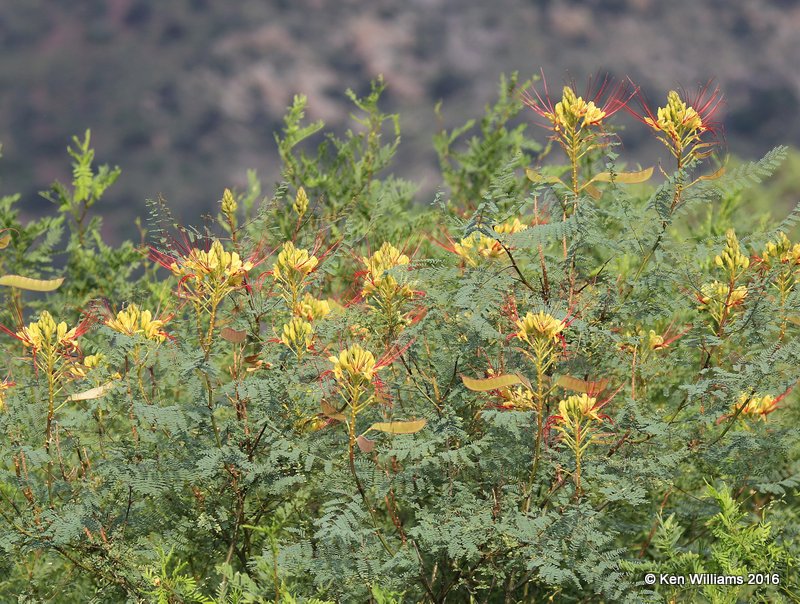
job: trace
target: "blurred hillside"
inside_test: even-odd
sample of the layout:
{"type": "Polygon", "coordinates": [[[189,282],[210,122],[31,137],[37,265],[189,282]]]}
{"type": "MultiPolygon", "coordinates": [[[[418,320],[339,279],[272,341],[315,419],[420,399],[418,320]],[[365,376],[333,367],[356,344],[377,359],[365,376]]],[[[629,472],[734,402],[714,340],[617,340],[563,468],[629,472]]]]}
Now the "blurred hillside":
{"type": "MultiPolygon", "coordinates": [[[[524,79],[543,69],[557,90],[567,70],[578,82],[597,71],[634,79],[656,103],[662,100],[667,90],[680,84],[689,89],[714,77],[727,97],[723,120],[730,151],[749,159],[778,144],[800,143],[797,109],[800,96],[800,2],[789,0],[676,0],[498,1],[464,0],[371,0],[240,0],[234,4],[204,0],[83,0],[68,4],[30,0],[0,3],[0,139],[5,157],[0,161],[0,191],[23,193],[26,207],[33,212],[47,204],[36,195],[54,179],[69,180],[66,147],[72,135],[91,127],[99,161],[120,165],[124,171],[101,210],[111,230],[130,227],[130,216],[141,215],[145,198],[162,194],[189,223],[212,209],[224,186],[244,186],[246,169],[255,167],[268,183],[278,178],[273,132],[280,129],[282,114],[296,92],[309,95],[309,119],[321,118],[338,131],[352,126],[344,90],[367,91],[370,79],[382,72],[388,84],[384,107],[400,113],[403,136],[399,160],[401,174],[425,183],[423,198],[438,184],[430,136],[439,127],[432,107],[441,98],[447,128],[479,116],[495,92],[499,74],[518,70],[524,79]]],[[[661,153],[639,126],[623,134],[624,154],[661,153]]]]}

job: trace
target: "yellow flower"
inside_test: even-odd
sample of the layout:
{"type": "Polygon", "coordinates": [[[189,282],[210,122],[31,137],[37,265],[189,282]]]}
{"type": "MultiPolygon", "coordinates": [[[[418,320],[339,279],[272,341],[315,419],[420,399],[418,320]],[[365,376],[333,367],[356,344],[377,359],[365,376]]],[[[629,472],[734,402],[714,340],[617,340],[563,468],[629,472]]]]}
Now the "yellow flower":
{"type": "Polygon", "coordinates": [[[306,213],[309,204],[309,200],[307,195],[302,185],[298,190],[296,194],[295,200],[293,206],[294,211],[301,217],[306,213]]]}
{"type": "MultiPolygon", "coordinates": [[[[364,286],[362,290],[362,295],[366,297],[372,294],[384,281],[388,284],[385,291],[393,291],[398,289],[398,282],[390,275],[385,275],[386,272],[398,266],[408,265],[410,261],[408,256],[403,254],[389,242],[385,242],[378,251],[368,258],[363,256],[361,260],[365,265],[367,269],[367,274],[364,281],[364,286]]],[[[412,290],[407,286],[403,286],[404,293],[410,294],[412,290]]]]}
{"type": "Polygon", "coordinates": [[[650,350],[653,350],[664,347],[664,340],[663,336],[656,334],[654,330],[650,330],[648,336],[648,346],[650,350]]]}
{"type": "Polygon", "coordinates": [[[739,276],[749,267],[750,262],[748,257],[741,253],[740,249],[740,245],[733,229],[729,229],[726,234],[726,245],[721,254],[715,257],[714,261],[717,266],[727,271],[731,278],[735,280],[739,276]]]}
{"type": "Polygon", "coordinates": [[[186,256],[170,264],[168,268],[181,280],[183,289],[188,292],[190,297],[205,298],[213,295],[220,296],[226,295],[243,284],[246,273],[255,266],[249,261],[243,262],[237,253],[225,251],[222,244],[219,240],[214,240],[208,251],[196,248],[192,248],[186,256]]]}
{"type": "Polygon", "coordinates": [[[731,293],[728,304],[731,306],[734,306],[740,303],[746,298],[748,291],[746,286],[739,286],[734,289],[731,293]]]}
{"type": "Polygon", "coordinates": [[[503,402],[500,403],[500,407],[521,410],[530,410],[535,408],[534,396],[532,391],[522,386],[517,386],[513,388],[503,388],[499,390],[499,394],[503,402]]]}
{"type": "Polygon", "coordinates": [[[766,244],[765,249],[762,255],[762,261],[770,267],[775,261],[792,266],[800,265],[800,243],[793,245],[783,232],[779,232],[775,242],[771,241],[766,244]]]}
{"type": "Polygon", "coordinates": [[[571,395],[566,399],[560,401],[558,406],[559,410],[560,422],[565,422],[567,418],[580,417],[586,418],[592,420],[602,421],[598,414],[598,410],[595,407],[597,403],[596,398],[591,397],[584,393],[577,395],[571,395]]]}
{"type": "Polygon", "coordinates": [[[658,108],[656,119],[645,117],[643,121],[654,129],[665,132],[670,138],[679,139],[694,135],[707,129],[699,113],[680,98],[678,92],[673,90],[668,93],[666,107],[658,108]]]}
{"type": "MultiPolygon", "coordinates": [[[[768,414],[775,410],[777,404],[776,397],[769,395],[764,395],[760,396],[752,396],[742,410],[741,414],[752,418],[759,419],[766,421],[768,414]]],[[[734,406],[734,412],[747,401],[748,395],[743,392],[734,406]]]]}
{"type": "Polygon", "coordinates": [[[780,261],[782,257],[789,249],[791,245],[791,242],[783,232],[779,232],[777,236],[777,241],[770,241],[766,244],[764,252],[762,254],[762,260],[770,266],[774,260],[780,261]]]}
{"type": "Polygon", "coordinates": [[[479,232],[477,240],[477,253],[486,258],[498,258],[504,255],[505,251],[499,241],[496,240],[479,232]]]}
{"type": "Polygon", "coordinates": [[[166,321],[157,319],[152,319],[150,311],[146,310],[142,312],[140,320],[141,330],[146,339],[162,342],[166,339],[167,335],[162,329],[166,321]]]}
{"type": "Polygon", "coordinates": [[[165,323],[165,320],[155,319],[152,318],[152,313],[148,310],[140,311],[139,307],[135,304],[130,304],[129,306],[118,312],[115,318],[106,320],[105,324],[112,329],[125,335],[133,337],[138,334],[149,340],[162,342],[166,339],[167,335],[162,329],[165,323]]]}
{"type": "MultiPolygon", "coordinates": [[[[477,262],[474,254],[476,253],[486,258],[498,258],[505,255],[505,251],[499,241],[482,233],[476,231],[472,233],[467,237],[462,239],[457,243],[454,243],[451,250],[462,258],[471,266],[476,266],[477,262]]],[[[518,217],[514,219],[494,226],[493,230],[499,234],[510,234],[519,232],[527,229],[529,226],[521,222],[518,217]]]]}
{"type": "Polygon", "coordinates": [[[381,277],[384,272],[401,265],[405,265],[409,264],[409,258],[388,242],[384,242],[380,249],[373,254],[370,258],[362,258],[362,261],[366,264],[370,274],[375,280],[381,277]]]}
{"type": "Polygon", "coordinates": [[[557,340],[559,335],[565,329],[566,325],[563,321],[557,319],[551,315],[541,311],[534,315],[529,311],[524,318],[515,322],[519,330],[515,335],[531,345],[531,339],[538,340],[557,340]]]}
{"type": "Polygon", "coordinates": [[[477,262],[473,256],[473,252],[476,244],[476,237],[479,238],[483,235],[479,233],[473,233],[467,237],[462,239],[458,242],[453,244],[452,251],[466,261],[469,266],[476,266],[477,262]]]}
{"type": "Polygon", "coordinates": [[[140,312],[136,304],[132,304],[125,309],[118,312],[115,319],[108,318],[104,323],[115,331],[126,335],[133,336],[139,329],[139,320],[140,312]]]}
{"type": "Polygon", "coordinates": [[[705,310],[719,326],[726,317],[732,321],[736,318],[734,312],[737,306],[741,305],[748,295],[748,291],[747,286],[732,287],[728,284],[715,281],[709,283],[703,284],[697,297],[700,303],[697,310],[705,310]]]}
{"type": "Polygon", "coordinates": [[[82,362],[73,364],[69,369],[70,373],[77,378],[85,378],[91,370],[97,368],[105,358],[105,355],[99,353],[92,355],[88,355],[83,358],[82,362]]]}
{"type": "Polygon", "coordinates": [[[273,276],[274,280],[288,285],[293,284],[298,284],[318,265],[318,259],[314,256],[309,254],[308,250],[295,248],[293,243],[289,241],[284,244],[273,267],[273,276]]]}
{"type": "Polygon", "coordinates": [[[42,350],[53,351],[59,348],[70,350],[76,347],[77,332],[76,328],[68,329],[66,322],[56,323],[49,311],[43,311],[37,321],[31,323],[16,333],[16,337],[35,352],[42,350]]]}
{"type": "Polygon", "coordinates": [[[515,233],[520,232],[527,229],[529,226],[521,222],[518,218],[514,218],[513,221],[507,221],[504,223],[494,226],[494,230],[498,233],[502,234],[515,233]]]}
{"type": "MultiPolygon", "coordinates": [[[[498,258],[505,255],[505,250],[499,241],[485,235],[479,233],[477,241],[477,250],[479,254],[487,258],[498,258]]],[[[512,234],[526,230],[528,226],[520,222],[519,218],[514,218],[513,221],[509,221],[494,226],[493,230],[499,234],[512,234]]]]}
{"type": "Polygon", "coordinates": [[[586,102],[583,98],[577,96],[570,86],[564,86],[561,100],[555,106],[553,113],[546,113],[545,117],[551,121],[556,129],[569,131],[599,124],[606,115],[605,111],[595,105],[593,101],[586,102]]]}
{"type": "Polygon", "coordinates": [[[222,212],[228,216],[232,215],[237,211],[238,205],[230,189],[226,188],[224,191],[223,196],[221,202],[221,206],[222,212]]]}
{"type": "Polygon", "coordinates": [[[310,293],[306,293],[295,309],[295,315],[302,317],[309,321],[318,320],[328,315],[331,311],[331,303],[327,300],[319,300],[313,297],[310,293]]]}
{"type": "Polygon", "coordinates": [[[284,325],[283,330],[283,334],[280,341],[300,356],[311,347],[313,336],[313,329],[310,323],[298,317],[293,317],[290,322],[284,325]]]}
{"type": "Polygon", "coordinates": [[[97,353],[99,354],[88,355],[84,357],[83,362],[84,366],[90,369],[96,368],[103,361],[106,356],[101,353],[97,353]]]}
{"type": "Polygon", "coordinates": [[[732,307],[738,305],[747,297],[748,291],[746,286],[739,286],[730,291],[729,285],[716,281],[702,285],[699,297],[701,304],[698,308],[701,310],[714,310],[714,306],[723,306],[732,307]]]}
{"type": "Polygon", "coordinates": [[[329,357],[329,361],[334,364],[333,371],[335,377],[338,382],[356,385],[371,381],[374,376],[376,363],[374,355],[368,350],[364,349],[358,344],[353,344],[352,346],[340,352],[338,357],[334,356],[329,357]]]}

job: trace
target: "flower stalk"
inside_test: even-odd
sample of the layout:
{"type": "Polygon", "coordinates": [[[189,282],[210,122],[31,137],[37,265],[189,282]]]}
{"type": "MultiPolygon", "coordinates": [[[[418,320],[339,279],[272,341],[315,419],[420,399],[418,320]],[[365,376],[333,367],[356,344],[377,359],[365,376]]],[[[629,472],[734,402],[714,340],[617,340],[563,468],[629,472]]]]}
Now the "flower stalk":
{"type": "MultiPolygon", "coordinates": [[[[246,286],[247,273],[255,266],[251,260],[243,261],[237,252],[227,252],[220,241],[215,239],[207,250],[194,247],[178,257],[173,257],[151,250],[153,259],[170,270],[179,280],[178,295],[191,303],[195,313],[199,341],[204,354],[204,363],[209,360],[213,344],[219,306],[232,293],[246,286]],[[208,328],[204,331],[203,324],[206,313],[208,317],[208,328]]],[[[214,413],[214,396],[212,383],[207,371],[200,369],[207,394],[207,404],[217,447],[221,447],[221,437],[214,413]]],[[[233,195],[228,195],[228,209],[232,211],[230,203],[233,195]]]]}
{"type": "Polygon", "coordinates": [[[572,452],[575,458],[575,469],[572,475],[576,486],[575,497],[580,497],[582,490],[581,482],[582,462],[586,451],[594,442],[598,427],[606,416],[597,412],[600,406],[595,398],[584,393],[579,395],[572,395],[560,401],[558,405],[559,413],[548,420],[561,435],[561,439],[572,452]]]}
{"type": "Polygon", "coordinates": [[[557,360],[556,344],[563,341],[562,333],[568,324],[540,310],[537,314],[529,312],[521,319],[516,321],[517,331],[514,336],[528,345],[529,350],[522,349],[523,354],[533,363],[536,371],[536,385],[533,395],[536,418],[536,433],[534,447],[534,454],[524,507],[524,511],[528,510],[531,498],[531,493],[540,462],[544,428],[544,416],[550,389],[546,386],[549,378],[547,373],[557,360]]]}
{"type": "MultiPolygon", "coordinates": [[[[654,113],[640,95],[642,113],[628,110],[635,117],[651,128],[656,136],[669,150],[671,155],[675,158],[677,178],[669,213],[670,217],[681,204],[684,192],[699,180],[685,183],[683,172],[686,167],[709,156],[719,141],[715,138],[717,125],[712,118],[723,100],[718,89],[709,92],[709,84],[700,89],[693,99],[687,102],[678,91],[673,90],[668,93],[666,105],[657,109],[654,113]],[[711,139],[705,140],[706,135],[711,135],[711,139]]],[[[638,279],[660,245],[670,220],[665,217],[662,221],[661,229],[652,247],[646,255],[635,275],[634,280],[638,279]]]]}
{"type": "MultiPolygon", "coordinates": [[[[86,321],[71,330],[64,321],[57,323],[48,311],[43,311],[37,321],[28,324],[12,335],[23,343],[31,356],[34,366],[45,375],[47,383],[47,409],[45,431],[45,450],[49,457],[55,440],[53,427],[56,410],[55,401],[56,397],[63,389],[65,384],[77,375],[73,369],[80,364],[80,351],[78,347],[77,340],[88,328],[90,322],[86,321]]],[[[47,479],[48,497],[52,500],[53,464],[52,457],[48,460],[47,479]]]]}
{"type": "Polygon", "coordinates": [[[381,532],[376,516],[376,512],[358,475],[355,463],[355,452],[357,445],[357,435],[356,424],[359,413],[369,407],[375,400],[374,394],[370,393],[371,384],[376,372],[380,368],[373,354],[358,344],[341,351],[338,356],[332,356],[328,359],[333,365],[333,374],[339,388],[339,392],[348,407],[348,413],[345,417],[348,431],[348,464],[356,486],[373,522],[376,534],[387,553],[394,556],[394,552],[381,532]]]}

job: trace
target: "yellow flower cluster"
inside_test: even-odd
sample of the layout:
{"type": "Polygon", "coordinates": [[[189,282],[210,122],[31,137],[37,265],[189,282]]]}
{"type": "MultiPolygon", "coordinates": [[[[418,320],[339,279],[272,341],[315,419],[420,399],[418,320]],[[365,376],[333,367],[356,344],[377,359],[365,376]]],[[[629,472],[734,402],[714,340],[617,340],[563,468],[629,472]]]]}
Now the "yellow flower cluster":
{"type": "Polygon", "coordinates": [[[69,329],[65,322],[56,323],[49,311],[43,311],[37,321],[29,324],[16,333],[17,338],[27,347],[31,348],[34,353],[41,351],[47,352],[68,351],[75,349],[77,336],[76,328],[69,329]]]}
{"type": "Polygon", "coordinates": [[[536,408],[533,392],[527,388],[522,386],[517,386],[513,388],[503,388],[499,390],[499,394],[503,402],[500,403],[500,406],[507,409],[526,410],[531,410],[536,408]]]}
{"type": "Polygon", "coordinates": [[[408,256],[404,254],[389,242],[385,242],[378,250],[369,257],[360,258],[366,269],[361,292],[361,296],[368,302],[368,306],[385,326],[390,338],[411,321],[404,304],[414,297],[413,283],[400,283],[390,271],[399,267],[408,267],[410,260],[408,256]]]}
{"type": "MultiPolygon", "coordinates": [[[[498,258],[504,255],[505,251],[498,241],[479,232],[473,232],[471,235],[461,240],[453,245],[453,251],[467,262],[468,266],[477,266],[477,261],[475,253],[485,258],[498,258]]],[[[528,229],[527,225],[521,222],[517,217],[512,220],[494,226],[495,233],[504,234],[516,233],[528,229]]]]}
{"type": "Polygon", "coordinates": [[[400,293],[402,297],[409,297],[413,294],[408,284],[401,287],[393,276],[386,274],[389,270],[401,266],[408,265],[410,261],[408,256],[403,254],[389,242],[384,242],[380,249],[370,256],[361,258],[367,269],[367,273],[362,291],[362,296],[368,297],[374,294],[378,289],[378,295],[400,293]]]}
{"type": "Polygon", "coordinates": [[[743,285],[730,289],[729,285],[718,281],[714,281],[702,285],[699,297],[700,303],[699,310],[708,310],[717,320],[721,316],[724,308],[730,308],[741,304],[747,296],[748,292],[747,287],[743,285]]]}
{"type": "Polygon", "coordinates": [[[338,356],[333,356],[329,357],[329,361],[334,364],[333,371],[336,380],[341,384],[346,384],[352,386],[357,386],[371,381],[374,376],[376,369],[375,367],[376,363],[374,355],[368,350],[364,349],[358,344],[353,344],[352,346],[340,352],[338,356]]]}
{"type": "Polygon", "coordinates": [[[310,323],[299,317],[293,317],[283,328],[283,334],[281,337],[281,342],[291,349],[299,357],[306,353],[311,346],[313,337],[313,329],[310,323]]]}
{"type": "Polygon", "coordinates": [[[740,245],[733,229],[729,229],[726,233],[726,245],[721,254],[716,256],[714,260],[715,265],[725,270],[731,280],[735,281],[749,267],[750,263],[749,257],[741,253],[740,245]]]}
{"type": "Polygon", "coordinates": [[[562,95],[562,99],[555,105],[553,113],[545,112],[544,117],[550,120],[557,131],[572,131],[599,124],[606,115],[605,111],[596,106],[593,101],[586,101],[581,97],[577,96],[570,86],[564,86],[562,95]]]}
{"type": "Polygon", "coordinates": [[[238,205],[230,189],[226,188],[224,191],[223,196],[221,202],[221,209],[223,213],[227,216],[231,216],[235,213],[238,208],[238,205]]]}
{"type": "Polygon", "coordinates": [[[699,113],[680,98],[678,92],[673,90],[668,93],[666,106],[658,109],[656,120],[646,116],[644,122],[655,130],[663,132],[672,139],[681,140],[687,137],[693,137],[707,129],[699,113]]]}
{"type": "Polygon", "coordinates": [[[725,283],[716,280],[702,285],[697,296],[700,303],[698,310],[706,310],[719,326],[728,320],[735,318],[732,312],[734,308],[741,305],[748,295],[748,287],[744,285],[737,285],[737,281],[744,275],[750,265],[750,260],[748,256],[742,253],[740,244],[733,229],[729,229],[726,233],[726,243],[721,253],[713,258],[714,265],[723,271],[725,278],[725,283]]]}
{"type": "Polygon", "coordinates": [[[527,225],[522,223],[519,219],[515,217],[512,221],[506,221],[505,223],[499,224],[494,227],[495,232],[502,234],[507,234],[516,233],[527,229],[529,227],[527,225]]]}
{"type": "Polygon", "coordinates": [[[308,209],[309,201],[308,197],[303,187],[300,187],[296,194],[295,200],[293,204],[293,209],[301,219],[308,209]]]}
{"type": "Polygon", "coordinates": [[[273,267],[273,276],[274,280],[290,290],[295,289],[300,285],[305,277],[314,270],[318,263],[318,259],[314,256],[309,254],[308,250],[295,248],[293,243],[290,241],[284,244],[273,267]]]}
{"type": "Polygon", "coordinates": [[[648,348],[651,350],[655,350],[664,347],[664,337],[658,334],[653,330],[649,330],[648,339],[648,348]]]}
{"type": "Polygon", "coordinates": [[[533,344],[533,341],[556,341],[567,325],[546,312],[541,311],[536,314],[529,312],[521,319],[516,321],[516,324],[519,329],[515,336],[529,344],[533,344]]]}
{"type": "MultiPolygon", "coordinates": [[[[317,267],[319,260],[305,249],[296,248],[292,241],[286,241],[283,245],[273,266],[273,278],[283,292],[282,296],[293,316],[288,323],[284,325],[280,341],[296,353],[298,358],[302,358],[312,345],[314,331],[310,322],[324,317],[332,311],[329,301],[316,299],[308,292],[300,298],[307,276],[317,267]]],[[[305,196],[302,187],[298,193],[298,200],[305,196]]],[[[307,208],[307,197],[305,203],[307,208]]]]}
{"type": "Polygon", "coordinates": [[[485,257],[498,257],[503,250],[500,245],[495,241],[478,232],[474,232],[453,245],[453,251],[459,256],[466,261],[469,266],[473,267],[477,265],[477,261],[473,253],[476,251],[485,257]],[[494,252],[495,244],[498,251],[494,252]]]}
{"type": "Polygon", "coordinates": [[[311,346],[314,335],[314,329],[310,322],[322,319],[331,312],[331,305],[329,301],[316,299],[310,293],[306,293],[303,298],[295,304],[292,319],[283,328],[283,332],[280,341],[296,353],[299,359],[308,351],[311,346]]]}
{"type": "Polygon", "coordinates": [[[70,367],[70,373],[77,378],[85,378],[90,371],[98,367],[101,362],[105,360],[105,356],[102,354],[86,355],[80,364],[75,364],[70,367]]]}
{"type": "Polygon", "coordinates": [[[181,279],[184,289],[190,293],[190,297],[205,298],[215,293],[220,297],[241,286],[248,271],[254,267],[250,261],[243,262],[237,253],[225,251],[222,244],[219,240],[214,240],[208,251],[196,248],[191,249],[188,255],[177,262],[173,262],[169,267],[173,274],[181,279]]]}
{"type": "MultiPolygon", "coordinates": [[[[766,421],[767,415],[775,409],[776,405],[776,397],[769,395],[757,396],[753,396],[742,410],[741,414],[752,418],[759,419],[766,421]]],[[[748,400],[748,395],[743,392],[734,406],[734,411],[742,406],[748,400]]]]}
{"type": "Polygon", "coordinates": [[[800,243],[792,245],[785,233],[779,231],[776,242],[771,241],[766,244],[762,257],[762,262],[771,267],[776,262],[793,266],[800,265],[800,243]]]}
{"type": "Polygon", "coordinates": [[[562,442],[568,446],[575,456],[575,469],[572,473],[576,486],[576,492],[581,493],[581,472],[583,456],[589,447],[595,442],[600,426],[594,424],[601,424],[606,416],[600,416],[596,399],[585,393],[572,395],[558,402],[558,414],[548,421],[553,423],[555,428],[561,435],[562,442]]]}
{"type": "Polygon", "coordinates": [[[117,313],[115,318],[110,318],[105,321],[105,325],[120,333],[131,337],[140,335],[146,339],[161,342],[165,341],[167,334],[163,330],[166,321],[159,319],[153,319],[152,314],[149,310],[141,311],[136,304],[131,304],[117,313]]]}
{"type": "Polygon", "coordinates": [[[320,300],[313,297],[310,293],[306,293],[301,301],[299,301],[294,310],[294,314],[307,320],[312,321],[321,319],[328,315],[331,311],[331,303],[327,300],[320,300]]]}
{"type": "Polygon", "coordinates": [[[575,395],[571,395],[565,399],[561,400],[558,405],[560,419],[556,421],[563,423],[567,423],[573,418],[580,418],[599,421],[602,421],[598,414],[598,410],[595,407],[597,403],[596,398],[588,396],[586,393],[575,395]]]}

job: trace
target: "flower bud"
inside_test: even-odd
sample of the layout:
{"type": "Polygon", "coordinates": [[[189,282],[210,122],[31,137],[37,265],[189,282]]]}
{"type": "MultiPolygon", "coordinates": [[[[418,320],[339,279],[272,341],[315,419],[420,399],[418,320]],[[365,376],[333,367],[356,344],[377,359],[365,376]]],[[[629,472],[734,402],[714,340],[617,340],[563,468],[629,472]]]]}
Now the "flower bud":
{"type": "Polygon", "coordinates": [[[296,194],[295,200],[293,206],[294,211],[301,217],[306,213],[309,204],[309,200],[307,195],[302,185],[298,190],[296,194]]]}
{"type": "Polygon", "coordinates": [[[338,356],[333,356],[329,357],[329,361],[334,365],[333,372],[337,381],[341,383],[348,383],[355,385],[371,381],[374,375],[376,362],[373,354],[369,350],[363,349],[359,344],[353,344],[351,347],[341,351],[338,356]]]}
{"type": "Polygon", "coordinates": [[[223,196],[221,202],[221,207],[222,211],[226,216],[230,217],[237,211],[238,205],[230,189],[226,188],[224,191],[223,196]]]}
{"type": "Polygon", "coordinates": [[[535,315],[528,312],[524,318],[515,322],[519,330],[515,336],[531,344],[531,339],[555,341],[566,326],[564,322],[542,311],[535,315]]]}
{"type": "Polygon", "coordinates": [[[313,336],[313,329],[310,323],[298,317],[293,317],[290,322],[283,327],[283,334],[280,341],[300,356],[311,347],[313,336]]]}

